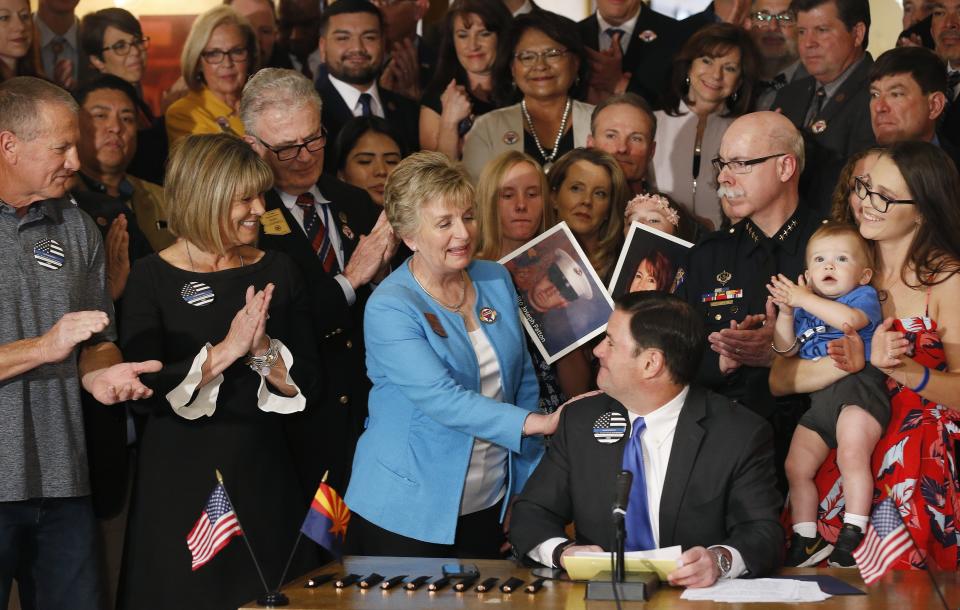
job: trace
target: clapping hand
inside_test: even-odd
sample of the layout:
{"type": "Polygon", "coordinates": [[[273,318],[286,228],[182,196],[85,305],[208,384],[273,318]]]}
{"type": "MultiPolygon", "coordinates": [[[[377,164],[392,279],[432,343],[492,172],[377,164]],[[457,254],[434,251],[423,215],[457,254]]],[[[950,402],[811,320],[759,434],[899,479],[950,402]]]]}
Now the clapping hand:
{"type": "MultiPolygon", "coordinates": [[[[834,366],[848,373],[855,373],[863,369],[865,365],[864,345],[860,336],[850,325],[845,323],[842,328],[843,336],[828,342],[828,354],[834,362],[834,366]]],[[[874,338],[872,345],[876,345],[876,334],[874,338]]]]}
{"type": "Polygon", "coordinates": [[[232,362],[249,354],[261,355],[269,349],[269,341],[265,332],[267,314],[275,285],[270,283],[262,290],[256,292],[252,285],[247,288],[245,305],[239,309],[232,321],[228,332],[222,343],[232,362]]]}
{"type": "Polygon", "coordinates": [[[472,112],[472,104],[470,100],[465,87],[457,84],[455,80],[452,79],[445,89],[440,98],[442,109],[441,120],[448,125],[453,125],[456,129],[462,121],[470,116],[472,112]]]}
{"type": "Polygon", "coordinates": [[[772,361],[773,353],[770,347],[773,337],[776,308],[772,301],[768,300],[766,306],[765,314],[756,314],[748,315],[739,323],[732,321],[730,327],[711,333],[708,337],[711,349],[722,356],[743,365],[758,367],[769,367],[772,361]]]}
{"type": "Polygon", "coordinates": [[[813,293],[807,283],[805,276],[801,274],[795,283],[782,274],[771,276],[770,283],[766,284],[773,301],[781,311],[791,313],[795,307],[802,307],[803,302],[813,293]]]}
{"type": "Polygon", "coordinates": [[[80,311],[67,313],[56,322],[53,327],[40,337],[39,347],[42,361],[46,363],[60,362],[69,356],[77,345],[89,339],[96,333],[103,331],[109,323],[109,316],[103,311],[80,311]]]}
{"type": "Polygon", "coordinates": [[[894,318],[887,318],[878,326],[874,332],[871,344],[870,362],[877,368],[889,375],[892,370],[903,364],[902,358],[909,355],[911,344],[902,332],[893,330],[894,318]]]}
{"type": "Polygon", "coordinates": [[[148,398],[153,394],[152,390],[140,381],[139,374],[161,371],[162,363],[156,359],[142,362],[120,363],[85,375],[82,381],[84,387],[99,402],[105,405],[110,405],[129,400],[136,400],[148,398]]]}
{"type": "Polygon", "coordinates": [[[120,214],[112,222],[105,241],[106,255],[106,272],[107,284],[112,300],[117,301],[124,291],[130,271],[129,248],[129,234],[127,230],[127,219],[124,214],[120,214]]]}

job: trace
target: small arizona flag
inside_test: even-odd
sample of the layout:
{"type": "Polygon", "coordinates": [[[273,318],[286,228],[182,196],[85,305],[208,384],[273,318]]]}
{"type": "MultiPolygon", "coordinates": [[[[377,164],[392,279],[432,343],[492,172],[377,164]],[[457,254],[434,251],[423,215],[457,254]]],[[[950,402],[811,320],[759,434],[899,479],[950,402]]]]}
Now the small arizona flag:
{"type": "Polygon", "coordinates": [[[325,483],[327,476],[326,473],[321,482],[300,531],[314,541],[328,550],[338,558],[341,554],[341,547],[345,539],[347,528],[351,515],[348,507],[334,489],[325,483]]]}

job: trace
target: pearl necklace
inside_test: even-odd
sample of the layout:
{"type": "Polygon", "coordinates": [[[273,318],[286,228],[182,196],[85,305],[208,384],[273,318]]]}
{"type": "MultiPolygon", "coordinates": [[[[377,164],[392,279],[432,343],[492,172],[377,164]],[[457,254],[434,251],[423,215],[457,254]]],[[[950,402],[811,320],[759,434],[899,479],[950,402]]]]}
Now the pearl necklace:
{"type": "Polygon", "coordinates": [[[525,99],[521,101],[521,108],[523,117],[525,121],[530,128],[530,132],[541,156],[545,160],[544,170],[548,171],[556,157],[558,152],[560,142],[564,134],[571,111],[572,107],[572,100],[568,97],[566,102],[559,129],[555,139],[552,151],[548,156],[538,137],[531,117],[527,109],[525,99]]]}
{"type": "Polygon", "coordinates": [[[455,313],[460,313],[467,299],[467,293],[466,272],[463,270],[461,271],[462,291],[460,302],[454,306],[448,305],[442,301],[428,290],[420,281],[417,277],[413,269],[413,258],[411,258],[409,266],[411,275],[417,284],[424,292],[445,309],[455,313]]]}

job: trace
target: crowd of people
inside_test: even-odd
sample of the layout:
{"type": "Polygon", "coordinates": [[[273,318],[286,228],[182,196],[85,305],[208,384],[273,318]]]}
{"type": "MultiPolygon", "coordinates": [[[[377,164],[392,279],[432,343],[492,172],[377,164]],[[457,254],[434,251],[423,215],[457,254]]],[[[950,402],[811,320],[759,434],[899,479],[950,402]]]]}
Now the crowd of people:
{"type": "Polygon", "coordinates": [[[0,229],[9,273],[0,320],[0,607],[6,607],[15,582],[24,608],[226,609],[254,598],[283,574],[300,575],[330,558],[325,549],[302,543],[290,554],[304,514],[322,479],[341,493],[352,512],[343,550],[358,555],[499,558],[562,568],[572,552],[612,549],[610,505],[620,470],[634,472],[626,521],[628,551],[682,545],[672,585],[696,587],[791,566],[853,566],[874,505],[892,497],[914,542],[895,568],[956,570],[960,561],[958,447],[960,443],[960,343],[950,334],[960,313],[960,0],[910,5],[898,45],[873,59],[867,51],[871,21],[868,0],[717,0],[684,21],[661,15],[638,0],[596,0],[597,11],[578,23],[524,0],[453,0],[441,21],[418,31],[428,0],[228,0],[196,18],[182,47],[180,76],[154,108],[142,96],[151,41],[134,15],[120,7],[75,16],[75,0],[0,0],[0,229]],[[633,222],[695,244],[681,265],[655,249],[634,263],[603,334],[551,361],[539,352],[517,313],[517,300],[560,308],[588,293],[584,268],[609,285],[633,222]],[[232,544],[197,570],[185,540],[218,478],[221,474],[259,568],[244,545],[232,544]],[[511,273],[497,262],[562,222],[584,255],[583,268],[563,250],[545,254],[541,268],[511,273]]]}

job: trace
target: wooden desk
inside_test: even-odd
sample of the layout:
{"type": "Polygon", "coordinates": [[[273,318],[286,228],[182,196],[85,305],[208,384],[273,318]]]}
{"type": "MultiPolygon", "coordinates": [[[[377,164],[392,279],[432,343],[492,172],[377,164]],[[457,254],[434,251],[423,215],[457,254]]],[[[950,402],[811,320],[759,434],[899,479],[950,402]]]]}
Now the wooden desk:
{"type": "MultiPolygon", "coordinates": [[[[303,587],[310,576],[331,572],[343,575],[351,572],[364,575],[376,572],[387,578],[403,573],[412,577],[423,575],[440,576],[442,564],[459,561],[450,559],[415,558],[346,557],[343,569],[334,563],[294,581],[282,590],[291,600],[287,610],[357,609],[419,610],[428,608],[487,609],[502,607],[553,610],[603,610],[616,608],[613,602],[585,601],[585,585],[549,580],[536,595],[519,592],[504,595],[498,588],[482,594],[472,591],[457,593],[449,586],[436,593],[428,592],[425,586],[413,592],[406,591],[401,586],[385,591],[378,588],[363,591],[354,585],[341,590],[328,583],[312,590],[303,587]]],[[[907,610],[938,609],[942,606],[925,572],[915,571],[891,572],[869,589],[864,585],[856,569],[784,569],[783,574],[829,574],[868,592],[863,596],[837,596],[809,606],[818,610],[907,610]]],[[[679,599],[682,590],[663,585],[648,603],[634,602],[623,606],[651,610],[707,610],[715,605],[709,602],[692,602],[679,599]]],[[[501,578],[498,586],[512,575],[529,582],[533,580],[529,570],[509,561],[474,560],[484,578],[494,576],[501,578]]],[[[960,573],[938,573],[937,578],[952,609],[960,607],[960,573]]],[[[797,604],[715,604],[724,610],[765,610],[777,608],[796,610],[797,604]]],[[[253,610],[261,607],[252,602],[240,610],[253,610]]]]}

